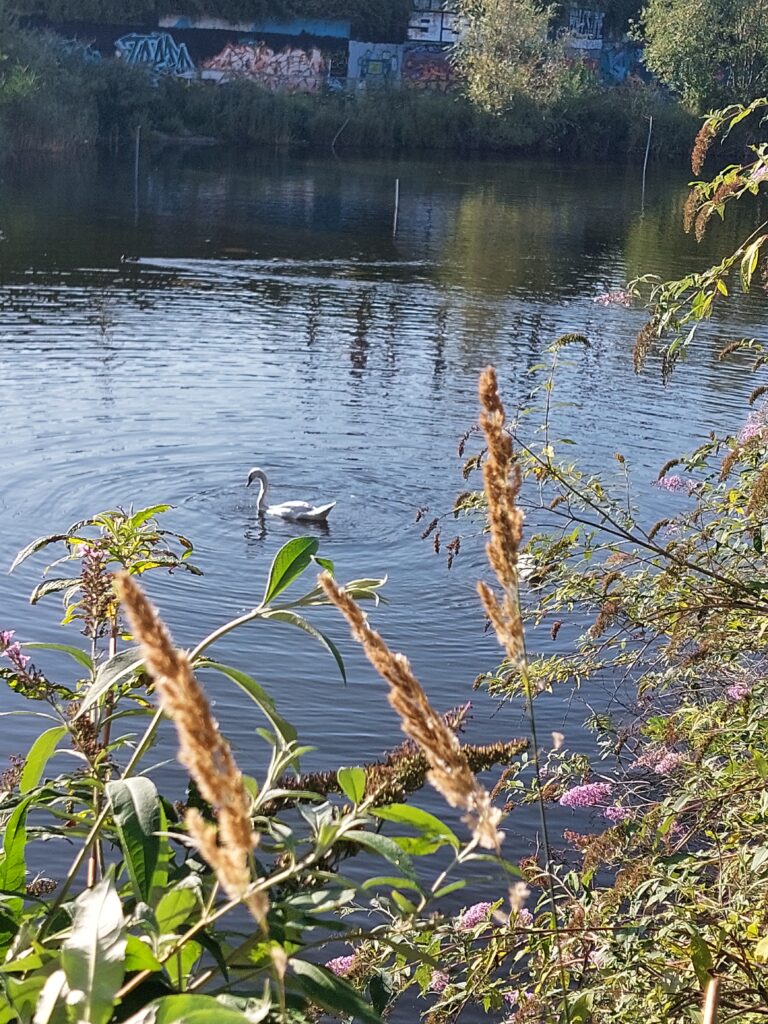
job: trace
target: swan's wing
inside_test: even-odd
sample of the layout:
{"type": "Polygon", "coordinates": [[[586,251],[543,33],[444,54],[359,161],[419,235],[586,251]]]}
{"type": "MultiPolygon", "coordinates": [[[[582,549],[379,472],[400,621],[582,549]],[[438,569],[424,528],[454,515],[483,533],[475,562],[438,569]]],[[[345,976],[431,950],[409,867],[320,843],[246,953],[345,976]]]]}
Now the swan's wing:
{"type": "Polygon", "coordinates": [[[313,507],[310,512],[306,513],[306,518],[310,518],[313,520],[322,521],[326,520],[330,512],[335,506],[336,502],[332,502],[325,505],[313,507]]]}
{"type": "Polygon", "coordinates": [[[270,507],[269,511],[273,514],[278,515],[295,515],[299,513],[313,511],[314,506],[304,501],[297,500],[284,502],[270,507]]]}

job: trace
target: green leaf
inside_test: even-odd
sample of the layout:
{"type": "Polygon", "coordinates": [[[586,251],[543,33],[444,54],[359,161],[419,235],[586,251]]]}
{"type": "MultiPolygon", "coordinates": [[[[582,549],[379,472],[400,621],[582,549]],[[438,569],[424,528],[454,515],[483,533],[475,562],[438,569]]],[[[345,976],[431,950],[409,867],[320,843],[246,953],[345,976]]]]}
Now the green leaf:
{"type": "Polygon", "coordinates": [[[123,981],[126,945],[122,904],[112,881],[108,877],[91,889],[81,893],[75,902],[75,911],[72,930],[62,945],[61,960],[71,992],[67,1002],[76,1008],[78,1024],[106,1024],[111,1019],[115,996],[123,981]]]}
{"type": "Polygon", "coordinates": [[[195,665],[202,669],[211,669],[224,675],[241,687],[256,704],[287,745],[297,740],[297,732],[293,726],[278,714],[274,702],[261,685],[250,676],[240,670],[215,662],[203,659],[195,665]]]}
{"type": "Polygon", "coordinates": [[[47,545],[68,539],[68,534],[53,534],[55,535],[42,536],[36,539],[19,551],[8,571],[11,573],[30,556],[47,545]]]}
{"type": "Polygon", "coordinates": [[[703,990],[707,986],[713,964],[713,960],[711,952],[707,944],[698,932],[694,932],[691,937],[690,946],[690,950],[691,962],[700,985],[703,990]]]}
{"type": "Polygon", "coordinates": [[[199,942],[187,940],[178,953],[167,961],[165,966],[171,981],[173,988],[183,991],[190,974],[202,954],[203,948],[199,942]]]}
{"type": "Polygon", "coordinates": [[[337,771],[337,780],[343,792],[352,803],[356,805],[360,803],[363,799],[365,794],[366,776],[365,771],[359,767],[341,768],[337,771]]]}
{"type": "Polygon", "coordinates": [[[377,1014],[382,1014],[389,1004],[395,993],[395,989],[393,977],[390,973],[383,971],[377,971],[371,978],[368,983],[368,990],[374,1010],[377,1014]]]}
{"type": "Polygon", "coordinates": [[[59,742],[69,732],[65,726],[56,726],[45,731],[34,741],[26,757],[19,784],[19,789],[22,794],[26,794],[37,786],[48,762],[59,742]]]}
{"type": "Polygon", "coordinates": [[[49,594],[60,592],[79,585],[81,581],[79,577],[67,578],[48,579],[37,585],[33,590],[29,598],[29,604],[34,605],[49,594]]]}
{"type": "Polygon", "coordinates": [[[301,616],[294,612],[287,609],[276,609],[263,614],[263,618],[274,619],[286,622],[300,628],[316,639],[331,653],[335,660],[345,685],[347,681],[346,672],[343,659],[336,646],[330,638],[301,616]]]}
{"type": "Polygon", "coordinates": [[[64,999],[68,992],[66,976],[64,970],[58,969],[48,976],[40,993],[33,1020],[33,1024],[65,1024],[66,1018],[64,999]]]}
{"type": "Polygon", "coordinates": [[[88,670],[91,671],[93,667],[93,663],[91,658],[87,653],[76,647],[57,643],[32,642],[24,644],[24,649],[44,649],[60,651],[67,654],[76,661],[88,670]]]}
{"type": "Polygon", "coordinates": [[[138,670],[143,664],[143,659],[138,648],[134,647],[118,652],[97,668],[93,682],[86,692],[81,702],[74,720],[83,716],[108,691],[124,679],[138,670]]]}
{"type": "Polygon", "coordinates": [[[185,994],[164,997],[148,1005],[156,1010],[153,1024],[247,1024],[249,1018],[239,1011],[220,1002],[211,996],[185,994]]]}
{"type": "Polygon", "coordinates": [[[138,511],[131,516],[126,522],[126,526],[129,530],[134,531],[148,520],[173,508],[171,504],[158,504],[138,511]]]}
{"type": "Polygon", "coordinates": [[[310,1000],[332,1014],[347,1017],[369,1024],[381,1024],[381,1018],[353,987],[343,979],[334,975],[327,969],[308,962],[292,958],[289,963],[299,987],[310,1000]]]}
{"type": "Polygon", "coordinates": [[[159,929],[161,934],[172,934],[177,932],[199,905],[198,895],[195,889],[187,885],[182,885],[164,894],[158,903],[155,914],[159,929]]]}
{"type": "MultiPolygon", "coordinates": [[[[0,863],[0,889],[9,892],[21,892],[24,888],[26,873],[25,851],[27,838],[26,831],[26,821],[28,809],[32,801],[32,797],[25,797],[15,808],[6,825],[3,843],[4,858],[0,863]]],[[[21,897],[4,901],[7,908],[13,913],[18,912],[23,904],[21,897]]]]}
{"type": "Polygon", "coordinates": [[[159,794],[153,782],[144,775],[123,780],[106,783],[106,792],[112,811],[127,869],[137,901],[150,903],[155,873],[159,861],[161,819],[159,794]]]}
{"type": "Polygon", "coordinates": [[[267,605],[277,596],[281,593],[308,567],[320,544],[316,538],[303,537],[290,540],[277,552],[272,564],[262,604],[267,605]]]}
{"type": "Polygon", "coordinates": [[[457,849],[461,846],[460,841],[453,831],[437,817],[417,807],[404,804],[391,804],[383,807],[372,808],[371,813],[383,819],[397,823],[410,825],[429,838],[445,841],[457,849]]]}
{"type": "Polygon", "coordinates": [[[128,934],[126,938],[126,948],[125,969],[126,973],[147,970],[153,972],[162,971],[162,965],[153,952],[149,945],[136,935],[128,934]]]}
{"type": "Polygon", "coordinates": [[[406,876],[415,880],[413,865],[410,858],[392,838],[381,834],[358,830],[354,830],[345,834],[344,839],[349,842],[353,842],[365,847],[397,866],[406,876]]]}

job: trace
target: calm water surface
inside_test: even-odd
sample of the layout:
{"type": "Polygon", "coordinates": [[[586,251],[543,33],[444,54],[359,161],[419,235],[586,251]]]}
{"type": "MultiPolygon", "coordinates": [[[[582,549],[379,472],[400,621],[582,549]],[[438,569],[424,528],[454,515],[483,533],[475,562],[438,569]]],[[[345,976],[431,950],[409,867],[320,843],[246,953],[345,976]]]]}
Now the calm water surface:
{"type": "MultiPolygon", "coordinates": [[[[719,342],[751,331],[762,310],[757,302],[743,303],[712,328],[696,362],[663,390],[654,372],[633,376],[629,353],[642,313],[595,304],[594,297],[645,271],[671,276],[707,260],[679,228],[687,174],[652,171],[642,217],[638,170],[499,162],[235,159],[209,151],[146,157],[135,193],[131,161],[4,169],[0,184],[0,373],[2,380],[3,485],[0,494],[0,566],[28,541],[105,507],[172,502],[168,525],[192,537],[205,578],[155,576],[150,586],[179,643],[187,645],[258,600],[273,552],[301,529],[277,521],[259,525],[244,475],[256,463],[269,470],[276,498],[338,500],[320,552],[335,561],[339,577],[389,575],[387,605],[372,616],[394,646],[407,652],[435,704],[444,710],[471,697],[471,681],[499,657],[478,611],[473,587],[483,564],[481,540],[469,538],[451,572],[422,539],[413,518],[420,505],[442,513],[463,486],[455,443],[474,419],[476,374],[489,361],[496,363],[509,401],[524,397],[546,344],[565,331],[586,332],[593,344],[563,375],[558,421],[589,469],[612,469],[617,449],[628,457],[651,521],[684,499],[649,488],[659,466],[714,429],[733,428],[744,418],[750,384],[739,368],[713,359],[719,342]],[[394,178],[401,180],[400,226],[392,238],[394,178]]],[[[348,661],[350,684],[344,688],[331,661],[310,639],[283,626],[256,624],[222,641],[217,656],[256,675],[315,750],[306,765],[324,767],[374,758],[401,738],[381,683],[347,639],[345,627],[328,611],[315,617],[336,638],[348,661]]],[[[31,609],[26,600],[43,559],[0,579],[0,625],[27,639],[57,640],[58,598],[31,609]]],[[[256,714],[227,683],[209,680],[222,728],[236,746],[245,771],[258,775],[264,754],[256,714]]],[[[519,735],[521,712],[477,695],[469,735],[474,740],[519,735]]],[[[585,706],[560,694],[541,700],[542,730],[561,729],[576,748],[588,742],[579,730],[585,706]]],[[[38,728],[15,717],[1,727],[0,758],[25,749],[38,728]]],[[[528,849],[534,822],[521,812],[512,818],[509,854],[528,849]]],[[[172,756],[173,742],[166,732],[156,759],[172,756]]]]}

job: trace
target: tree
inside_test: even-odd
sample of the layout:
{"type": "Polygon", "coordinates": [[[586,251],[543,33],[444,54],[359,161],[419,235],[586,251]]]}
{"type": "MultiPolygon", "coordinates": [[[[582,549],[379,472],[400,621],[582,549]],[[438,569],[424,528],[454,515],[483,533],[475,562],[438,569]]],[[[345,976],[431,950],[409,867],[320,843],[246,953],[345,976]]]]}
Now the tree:
{"type": "Polygon", "coordinates": [[[732,102],[740,97],[760,95],[768,84],[768,0],[649,0],[643,14],[643,27],[646,45],[645,60],[648,67],[665,84],[680,94],[686,104],[696,111],[702,111],[714,105],[732,102]]]}
{"type": "Polygon", "coordinates": [[[559,91],[564,67],[561,47],[548,39],[549,24],[554,12],[554,5],[544,5],[532,0],[459,0],[459,10],[467,20],[467,31],[456,51],[456,63],[467,84],[467,92],[471,100],[484,109],[495,112],[503,112],[517,95],[553,96],[559,91]]]}

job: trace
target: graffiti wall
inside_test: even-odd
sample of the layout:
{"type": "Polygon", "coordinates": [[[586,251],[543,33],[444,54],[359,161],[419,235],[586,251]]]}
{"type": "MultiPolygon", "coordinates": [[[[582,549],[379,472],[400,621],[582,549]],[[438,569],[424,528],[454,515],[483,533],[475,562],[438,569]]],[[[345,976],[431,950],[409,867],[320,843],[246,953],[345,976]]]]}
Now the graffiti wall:
{"type": "Polygon", "coordinates": [[[403,54],[403,46],[399,44],[373,43],[349,40],[347,76],[349,83],[354,86],[366,89],[388,87],[400,82],[403,54]]]}
{"type": "Polygon", "coordinates": [[[139,33],[133,32],[122,36],[115,40],[114,44],[117,57],[129,65],[148,65],[156,74],[183,77],[192,77],[195,73],[195,66],[185,44],[178,44],[168,32],[139,33]]]}
{"type": "Polygon", "coordinates": [[[464,25],[453,4],[448,0],[412,0],[412,5],[407,34],[408,40],[443,43],[455,43],[460,39],[464,29],[464,25]]]}
{"type": "Polygon", "coordinates": [[[201,77],[220,81],[244,78],[256,82],[264,88],[272,92],[303,93],[314,94],[322,90],[326,77],[326,62],[319,48],[313,47],[308,50],[287,46],[277,52],[263,41],[256,42],[227,43],[219,53],[201,64],[201,77]]]}
{"type": "Polygon", "coordinates": [[[402,66],[402,74],[403,84],[408,88],[424,91],[447,92],[459,84],[456,72],[450,60],[450,49],[439,44],[424,44],[405,48],[402,66]]]}

